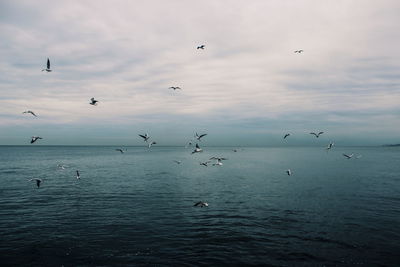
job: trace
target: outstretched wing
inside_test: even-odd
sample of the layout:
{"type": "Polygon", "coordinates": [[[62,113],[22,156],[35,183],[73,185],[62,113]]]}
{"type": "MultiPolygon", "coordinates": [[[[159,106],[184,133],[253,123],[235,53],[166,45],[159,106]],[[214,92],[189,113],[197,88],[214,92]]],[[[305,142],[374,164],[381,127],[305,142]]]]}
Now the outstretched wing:
{"type": "Polygon", "coordinates": [[[198,137],[200,139],[208,134],[203,134],[198,137]]]}
{"type": "Polygon", "coordinates": [[[50,61],[48,57],[47,62],[47,69],[50,69],[50,61]]]}

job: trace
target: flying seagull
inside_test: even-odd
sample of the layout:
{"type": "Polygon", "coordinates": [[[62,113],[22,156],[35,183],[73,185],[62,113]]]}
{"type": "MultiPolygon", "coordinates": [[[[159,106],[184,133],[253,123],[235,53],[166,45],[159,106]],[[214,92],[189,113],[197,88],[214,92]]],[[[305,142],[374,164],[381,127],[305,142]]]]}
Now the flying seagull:
{"type": "Polygon", "coordinates": [[[212,165],[214,166],[221,166],[223,165],[222,161],[224,160],[228,160],[225,158],[213,157],[209,159],[212,160],[217,160],[217,162],[212,165]]]}
{"type": "Polygon", "coordinates": [[[314,132],[312,132],[309,134],[316,136],[314,137],[319,138],[320,135],[324,133],[325,132],[320,131],[322,132],[319,132],[318,134],[314,132]]]}
{"type": "Polygon", "coordinates": [[[344,154],[342,155],[348,159],[351,159],[354,155],[355,154],[350,154],[350,155],[342,153],[344,154]]]}
{"type": "Polygon", "coordinates": [[[150,137],[148,134],[149,133],[146,133],[143,135],[140,134],[138,135],[144,139],[144,142],[147,142],[150,137]]]}
{"type": "Polygon", "coordinates": [[[203,49],[204,51],[205,45],[200,45],[196,47],[198,48],[196,49],[203,49]]]}
{"type": "Polygon", "coordinates": [[[89,100],[92,102],[88,103],[94,106],[96,106],[99,101],[94,99],[93,97],[89,100]]]}
{"type": "Polygon", "coordinates": [[[191,154],[198,153],[203,151],[199,146],[197,143],[194,152],[193,150],[191,154]]]}
{"type": "Polygon", "coordinates": [[[79,170],[76,170],[76,179],[80,180],[80,175],[79,170]]]}
{"type": "Polygon", "coordinates": [[[124,152],[124,150],[120,148],[118,149],[116,149],[114,150],[119,151],[122,155],[124,152]]]}
{"type": "Polygon", "coordinates": [[[23,114],[29,113],[36,117],[38,116],[32,111],[30,110],[26,110],[28,111],[24,111],[23,114]]]}
{"type": "Polygon", "coordinates": [[[295,50],[294,53],[299,53],[299,54],[305,51],[303,50],[295,50]]]}
{"type": "Polygon", "coordinates": [[[207,135],[208,134],[204,134],[198,135],[197,131],[194,137],[199,141],[201,141],[201,138],[207,135]]]}
{"type": "Polygon", "coordinates": [[[157,144],[155,141],[151,141],[153,142],[148,143],[148,147],[149,149],[152,145],[157,144]]]}
{"type": "Polygon", "coordinates": [[[334,144],[333,142],[330,142],[326,149],[328,151],[333,148],[334,144]]]}
{"type": "Polygon", "coordinates": [[[177,160],[174,160],[172,161],[178,164],[181,164],[182,162],[177,160]]]}
{"type": "Polygon", "coordinates": [[[44,71],[49,72],[53,71],[50,69],[50,61],[48,57],[47,62],[47,68],[46,69],[42,69],[42,73],[44,71]]]}
{"type": "Polygon", "coordinates": [[[173,89],[174,91],[178,89],[181,90],[181,88],[176,86],[175,88],[175,86],[171,86],[170,88],[169,86],[169,89],[173,89]]]}
{"type": "Polygon", "coordinates": [[[29,180],[30,181],[34,181],[32,180],[36,181],[36,184],[38,188],[39,188],[42,181],[42,180],[37,178],[34,178],[29,180]]]}
{"type": "Polygon", "coordinates": [[[200,162],[200,165],[205,166],[207,167],[208,165],[211,161],[207,161],[205,162],[200,162]]]}
{"type": "Polygon", "coordinates": [[[32,144],[38,140],[39,139],[44,139],[42,137],[36,136],[32,136],[31,139],[30,143],[32,144]]]}
{"type": "Polygon", "coordinates": [[[283,139],[285,139],[290,136],[290,133],[288,133],[284,135],[283,139]]]}
{"type": "Polygon", "coordinates": [[[200,206],[201,208],[204,207],[208,207],[209,206],[207,202],[200,201],[196,203],[195,202],[194,206],[200,206]]]}
{"type": "Polygon", "coordinates": [[[292,173],[290,169],[289,169],[287,170],[286,171],[287,175],[290,176],[291,176],[292,173]]]}

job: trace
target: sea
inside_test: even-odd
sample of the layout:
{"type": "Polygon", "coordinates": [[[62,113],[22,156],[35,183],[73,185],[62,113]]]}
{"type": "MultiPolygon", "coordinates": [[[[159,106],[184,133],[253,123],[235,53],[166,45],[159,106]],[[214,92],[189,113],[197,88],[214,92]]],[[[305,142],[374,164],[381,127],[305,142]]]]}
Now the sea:
{"type": "Polygon", "coordinates": [[[125,147],[125,153],[116,152],[117,146],[0,146],[0,266],[400,266],[400,147],[335,147],[329,151],[319,147],[203,147],[203,153],[190,154],[193,148],[175,147],[125,147]],[[213,166],[214,159],[205,167],[198,163],[207,161],[212,157],[224,157],[223,166],[213,166]],[[193,206],[198,201],[208,202],[208,207],[193,206]],[[43,179],[39,189],[36,185],[34,178],[43,179]],[[343,153],[355,155],[351,159],[344,158],[343,153]],[[80,179],[75,178],[77,169],[80,173],[80,179]]]}

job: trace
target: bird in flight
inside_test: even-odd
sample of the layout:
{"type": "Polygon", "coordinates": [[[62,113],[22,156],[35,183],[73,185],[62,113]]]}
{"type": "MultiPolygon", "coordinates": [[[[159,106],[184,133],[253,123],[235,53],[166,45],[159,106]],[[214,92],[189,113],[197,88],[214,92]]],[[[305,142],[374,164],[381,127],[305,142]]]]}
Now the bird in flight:
{"type": "Polygon", "coordinates": [[[157,144],[155,141],[151,141],[153,142],[148,143],[148,147],[149,149],[152,145],[157,144]]]}
{"type": "Polygon", "coordinates": [[[199,146],[197,143],[194,152],[193,150],[191,154],[198,153],[203,151],[199,146]]]}
{"type": "Polygon", "coordinates": [[[33,179],[28,180],[31,181],[36,181],[36,184],[39,189],[40,187],[40,183],[41,185],[42,180],[37,178],[33,178],[33,179]]]}
{"type": "Polygon", "coordinates": [[[173,89],[174,91],[177,90],[181,90],[181,88],[177,86],[175,87],[176,86],[172,86],[170,87],[169,88],[169,89],[173,89]]]}
{"type": "Polygon", "coordinates": [[[347,159],[351,159],[354,155],[355,154],[350,154],[350,155],[343,153],[343,156],[347,158],[347,159]]]}
{"type": "Polygon", "coordinates": [[[207,202],[200,201],[196,203],[195,202],[194,206],[198,206],[202,208],[203,207],[208,207],[209,206],[207,202]]]}
{"type": "Polygon", "coordinates": [[[294,53],[299,53],[299,54],[304,52],[304,50],[295,50],[294,53]]]}
{"type": "Polygon", "coordinates": [[[49,72],[53,71],[50,69],[50,61],[48,57],[47,62],[47,68],[46,69],[42,69],[42,73],[44,71],[49,72]]]}
{"type": "Polygon", "coordinates": [[[79,170],[76,170],[76,179],[80,180],[80,175],[79,170]]]}
{"type": "Polygon", "coordinates": [[[93,97],[89,100],[92,102],[88,103],[94,106],[97,106],[97,104],[99,101],[94,99],[93,97]]]}
{"type": "Polygon", "coordinates": [[[196,49],[200,49],[204,50],[205,46],[206,45],[200,45],[196,47],[198,48],[196,49]]]}
{"type": "Polygon", "coordinates": [[[36,136],[32,136],[31,139],[30,143],[32,144],[38,140],[39,139],[44,139],[42,137],[36,136]]]}
{"type": "Polygon", "coordinates": [[[212,165],[214,166],[221,166],[223,165],[222,161],[224,160],[228,160],[225,158],[215,157],[211,157],[213,158],[210,158],[210,160],[217,160],[217,162],[212,165]]]}
{"type": "Polygon", "coordinates": [[[200,162],[200,165],[205,166],[207,167],[208,165],[211,161],[207,161],[205,162],[200,162]]]}
{"type": "Polygon", "coordinates": [[[148,133],[143,134],[145,135],[140,134],[138,135],[144,139],[144,142],[147,142],[149,140],[150,136],[149,137],[148,133]]]}
{"type": "Polygon", "coordinates": [[[119,151],[122,155],[124,152],[124,150],[120,148],[118,149],[116,149],[114,150],[119,151]]]}
{"type": "Polygon", "coordinates": [[[330,142],[326,149],[328,151],[333,148],[334,144],[333,142],[330,142]]]}
{"type": "Polygon", "coordinates": [[[199,135],[196,131],[196,133],[194,137],[199,141],[201,141],[201,138],[207,135],[208,134],[203,134],[199,135]]]}
{"type": "Polygon", "coordinates": [[[312,132],[309,134],[316,136],[314,137],[319,138],[320,135],[324,133],[325,132],[320,131],[322,132],[319,132],[318,134],[314,132],[312,132]]]}
{"type": "Polygon", "coordinates": [[[33,115],[33,116],[37,117],[37,116],[33,111],[29,110],[25,111],[22,113],[24,114],[28,113],[33,115]]]}
{"type": "Polygon", "coordinates": [[[182,162],[177,160],[173,160],[173,162],[175,162],[177,164],[181,164],[182,162]]]}
{"type": "Polygon", "coordinates": [[[286,171],[287,175],[290,176],[291,176],[292,173],[290,169],[289,169],[287,170],[286,171]]]}
{"type": "Polygon", "coordinates": [[[288,133],[284,135],[283,139],[285,139],[290,136],[290,133],[288,133]]]}

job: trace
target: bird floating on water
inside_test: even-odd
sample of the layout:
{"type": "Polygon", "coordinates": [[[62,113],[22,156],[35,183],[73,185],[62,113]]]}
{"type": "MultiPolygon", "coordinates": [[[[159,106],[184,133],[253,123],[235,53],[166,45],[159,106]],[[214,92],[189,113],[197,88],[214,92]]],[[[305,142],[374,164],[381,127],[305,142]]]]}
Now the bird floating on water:
{"type": "Polygon", "coordinates": [[[299,53],[299,54],[304,52],[304,50],[295,50],[294,53],[299,53]]]}
{"type": "Polygon", "coordinates": [[[203,151],[199,146],[197,143],[194,152],[193,150],[191,154],[198,153],[203,151]]]}
{"type": "Polygon", "coordinates": [[[177,86],[172,86],[168,88],[171,89],[175,91],[176,90],[181,90],[181,88],[177,86]]]}
{"type": "Polygon", "coordinates": [[[28,110],[26,111],[25,111],[21,114],[27,114],[27,113],[31,114],[36,117],[38,116],[33,112],[34,111],[28,110]]]}
{"type": "Polygon", "coordinates": [[[79,170],[76,170],[76,179],[80,180],[80,175],[79,170]]]}
{"type": "Polygon", "coordinates": [[[30,143],[32,144],[36,142],[37,140],[42,139],[44,138],[37,136],[32,136],[31,139],[30,143]]]}
{"type": "Polygon", "coordinates": [[[29,180],[30,181],[36,181],[36,184],[38,188],[39,188],[42,181],[42,180],[37,178],[34,178],[29,180]]]}
{"type": "Polygon", "coordinates": [[[287,175],[290,176],[291,176],[292,173],[290,169],[289,169],[287,170],[286,171],[287,175]]]}
{"type": "Polygon", "coordinates": [[[198,206],[202,208],[203,207],[207,207],[210,205],[206,202],[200,201],[196,203],[195,202],[194,206],[198,206]]]}
{"type": "Polygon", "coordinates": [[[290,136],[290,133],[288,133],[284,135],[283,139],[285,139],[290,136]]]}
{"type": "Polygon", "coordinates": [[[145,135],[140,134],[138,135],[144,139],[144,142],[147,142],[149,140],[150,136],[149,137],[148,133],[143,134],[145,135]]]}
{"type": "Polygon", "coordinates": [[[92,97],[90,100],[91,102],[88,104],[95,106],[97,106],[97,103],[100,101],[96,100],[94,100],[96,99],[92,97]]]}
{"type": "Polygon", "coordinates": [[[325,132],[320,131],[322,132],[319,132],[318,134],[314,132],[312,132],[309,134],[316,136],[314,137],[319,138],[320,135],[324,133],[325,132]]]}
{"type": "Polygon", "coordinates": [[[196,49],[200,49],[204,50],[205,46],[206,45],[200,45],[196,47],[198,48],[196,49]]]}
{"type": "Polygon", "coordinates": [[[350,159],[355,155],[353,153],[349,155],[350,154],[347,154],[343,153],[342,155],[348,159],[350,159]]]}
{"type": "Polygon", "coordinates": [[[208,134],[203,134],[199,135],[196,131],[196,133],[194,137],[199,141],[201,141],[201,137],[202,138],[208,134]]]}
{"type": "Polygon", "coordinates": [[[222,161],[225,160],[227,160],[227,158],[213,157],[209,159],[212,160],[217,160],[217,162],[212,165],[214,166],[221,166],[223,165],[222,161]]]}
{"type": "Polygon", "coordinates": [[[44,71],[49,72],[53,71],[50,69],[50,61],[48,57],[47,62],[47,68],[46,69],[42,69],[42,73],[44,71]]]}

